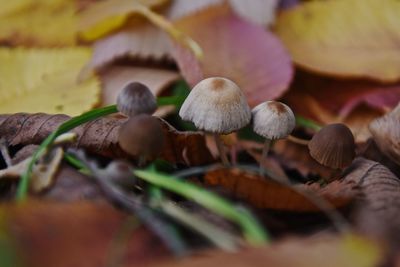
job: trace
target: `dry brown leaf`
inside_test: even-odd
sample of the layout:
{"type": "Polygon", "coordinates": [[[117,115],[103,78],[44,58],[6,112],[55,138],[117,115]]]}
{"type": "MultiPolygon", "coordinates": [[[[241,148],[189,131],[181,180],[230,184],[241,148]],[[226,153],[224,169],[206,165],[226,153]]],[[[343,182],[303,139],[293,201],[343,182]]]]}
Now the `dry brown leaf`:
{"type": "MultiPolygon", "coordinates": [[[[204,57],[201,62],[201,68],[205,77],[216,76],[221,76],[229,78],[239,85],[245,93],[250,105],[254,106],[267,99],[274,99],[281,96],[286,90],[291,80],[293,72],[290,59],[279,40],[273,34],[258,26],[243,20],[234,15],[224,6],[219,6],[206,9],[191,16],[176,21],[175,26],[194,39],[203,49],[204,57]]],[[[181,58],[182,53],[175,53],[174,57],[181,69],[183,75],[187,81],[193,84],[198,78],[198,73],[196,69],[186,68],[182,69],[182,66],[190,66],[187,56],[181,58]],[[180,63],[186,60],[186,64],[180,63]]],[[[198,63],[192,61],[192,65],[198,63]]]]}
{"type": "Polygon", "coordinates": [[[344,267],[372,267],[377,265],[382,256],[381,252],[377,245],[365,239],[355,236],[350,235],[341,237],[333,236],[323,236],[311,238],[299,239],[288,239],[271,245],[266,247],[252,248],[248,248],[237,253],[231,254],[220,252],[207,252],[179,261],[173,261],[154,265],[160,267],[192,267],[215,266],[244,267],[262,267],[266,266],[283,267],[293,266],[300,267],[335,267],[339,266],[344,267]]]}
{"type": "MultiPolygon", "coordinates": [[[[290,102],[301,114],[303,110],[308,109],[307,103],[303,105],[302,100],[307,97],[312,97],[324,109],[331,113],[336,115],[340,118],[344,118],[350,114],[353,110],[361,105],[365,105],[381,112],[386,112],[395,107],[400,100],[400,88],[399,83],[391,84],[384,84],[363,79],[338,79],[309,73],[298,69],[294,80],[289,91],[286,95],[290,102]]],[[[317,113],[315,116],[319,116],[317,113]]]]}
{"type": "MultiPolygon", "coordinates": [[[[6,222],[8,231],[15,240],[19,255],[32,267],[54,266],[61,267],[85,267],[106,266],[110,261],[113,254],[109,254],[113,248],[113,241],[118,233],[127,222],[127,216],[105,204],[95,204],[87,202],[76,202],[72,204],[65,204],[31,200],[21,205],[13,204],[1,205],[0,210],[2,217],[6,222]]],[[[156,237],[142,226],[128,233],[126,246],[122,261],[123,265],[138,266],[147,266],[151,263],[164,260],[168,257],[168,253],[156,237]]]]}
{"type": "MultiPolygon", "coordinates": [[[[41,142],[62,123],[70,118],[65,115],[50,115],[41,113],[35,114],[18,113],[11,115],[0,115],[0,135],[6,140],[9,145],[18,145],[38,144],[41,142]]],[[[120,158],[130,158],[118,145],[118,131],[120,126],[125,122],[126,118],[103,117],[81,125],[72,131],[78,135],[77,141],[73,143],[74,147],[84,148],[92,153],[100,154],[107,157],[120,158]]],[[[163,125],[165,140],[164,148],[161,154],[164,160],[174,163],[179,163],[191,165],[206,164],[213,160],[211,155],[206,146],[203,134],[198,132],[182,132],[178,131],[161,119],[163,125]]]]}
{"type": "MultiPolygon", "coordinates": [[[[236,169],[219,169],[207,173],[204,178],[207,184],[215,186],[222,186],[231,192],[236,196],[245,200],[258,208],[279,210],[283,211],[300,212],[316,212],[320,211],[319,207],[312,203],[309,199],[292,188],[281,184],[269,179],[265,179],[259,176],[236,169]]],[[[317,184],[295,186],[298,190],[303,191],[308,190],[323,198],[337,208],[343,207],[351,201],[356,192],[353,188],[352,184],[335,181],[322,188],[317,184]]]]}
{"type": "Polygon", "coordinates": [[[311,157],[307,146],[302,145],[294,143],[285,139],[283,139],[275,142],[273,146],[273,150],[278,157],[279,160],[288,168],[297,170],[302,176],[307,177],[309,174],[314,175],[319,175],[322,177],[328,178],[333,170],[322,165],[317,162],[311,157]]]}
{"type": "Polygon", "coordinates": [[[389,169],[377,162],[358,157],[349,168],[345,177],[344,181],[352,182],[360,188],[362,196],[359,200],[358,211],[358,215],[362,214],[358,219],[358,226],[368,234],[382,239],[398,247],[400,246],[400,193],[400,180],[389,169]]]}

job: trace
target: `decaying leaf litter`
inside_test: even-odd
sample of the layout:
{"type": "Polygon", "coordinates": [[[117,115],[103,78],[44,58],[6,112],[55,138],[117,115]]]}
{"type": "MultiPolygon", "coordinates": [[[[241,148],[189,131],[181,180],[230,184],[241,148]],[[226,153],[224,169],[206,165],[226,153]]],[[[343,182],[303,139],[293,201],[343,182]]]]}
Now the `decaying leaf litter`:
{"type": "Polygon", "coordinates": [[[4,3],[0,12],[0,107],[0,149],[2,157],[0,176],[0,266],[196,266],[228,264],[235,266],[322,266],[397,266],[400,237],[399,127],[400,73],[397,47],[399,2],[391,0],[382,3],[372,0],[291,1],[266,0],[237,1],[131,0],[75,1],[21,0],[4,3]]]}

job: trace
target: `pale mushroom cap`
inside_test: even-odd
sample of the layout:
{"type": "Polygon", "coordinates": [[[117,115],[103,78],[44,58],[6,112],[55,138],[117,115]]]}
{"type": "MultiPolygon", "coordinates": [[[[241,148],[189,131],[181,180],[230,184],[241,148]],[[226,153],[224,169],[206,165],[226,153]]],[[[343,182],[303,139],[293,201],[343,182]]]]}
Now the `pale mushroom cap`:
{"type": "Polygon", "coordinates": [[[143,84],[137,82],[133,82],[124,86],[123,90],[118,94],[117,101],[117,108],[120,112],[129,117],[135,116],[139,114],[152,114],[157,109],[157,105],[155,97],[149,89],[148,87],[143,84]]]}
{"type": "Polygon", "coordinates": [[[240,88],[233,81],[220,77],[214,77],[205,79],[198,83],[192,90],[180,109],[179,114],[183,120],[193,122],[198,129],[214,133],[227,134],[240,129],[247,125],[251,119],[251,112],[246,99],[240,88]]]}
{"type": "Polygon", "coordinates": [[[253,120],[253,130],[258,134],[270,140],[280,139],[288,136],[293,130],[296,124],[294,115],[291,109],[286,105],[280,102],[274,101],[267,101],[258,105],[252,110],[253,120]]]}

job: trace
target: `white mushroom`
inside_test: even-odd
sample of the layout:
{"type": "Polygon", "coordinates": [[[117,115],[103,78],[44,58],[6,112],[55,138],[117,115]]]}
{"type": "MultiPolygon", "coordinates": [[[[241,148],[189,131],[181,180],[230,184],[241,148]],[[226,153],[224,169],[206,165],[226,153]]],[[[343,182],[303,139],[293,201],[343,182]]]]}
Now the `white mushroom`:
{"type": "Polygon", "coordinates": [[[194,87],[180,109],[179,115],[183,120],[193,122],[198,129],[214,134],[221,158],[225,165],[229,163],[223,150],[223,147],[218,134],[227,134],[240,129],[247,125],[251,119],[251,112],[246,99],[242,91],[235,83],[228,79],[219,77],[213,77],[202,80],[194,87]]]}
{"type": "Polygon", "coordinates": [[[272,140],[280,139],[285,138],[292,132],[296,124],[294,115],[291,109],[286,105],[280,102],[274,101],[267,101],[262,103],[257,106],[252,110],[253,122],[253,128],[256,133],[266,138],[262,154],[262,158],[260,162],[260,174],[263,174],[263,162],[266,157],[272,140]]]}

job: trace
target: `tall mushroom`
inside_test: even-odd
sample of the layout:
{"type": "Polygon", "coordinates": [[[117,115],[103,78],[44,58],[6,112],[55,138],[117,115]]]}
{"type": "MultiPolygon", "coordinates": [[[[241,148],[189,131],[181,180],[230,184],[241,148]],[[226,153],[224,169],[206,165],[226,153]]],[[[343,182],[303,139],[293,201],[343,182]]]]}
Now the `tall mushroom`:
{"type": "Polygon", "coordinates": [[[278,140],[276,139],[286,138],[293,130],[295,126],[295,117],[291,109],[286,105],[280,102],[274,101],[266,101],[253,108],[252,112],[253,120],[253,130],[258,134],[265,137],[265,141],[262,153],[262,157],[260,161],[260,175],[264,175],[263,163],[267,156],[272,140],[278,140]]]}
{"type": "Polygon", "coordinates": [[[352,133],[349,128],[345,125],[340,123],[330,124],[323,127],[320,131],[315,134],[309,143],[308,146],[310,154],[317,162],[323,165],[333,169],[341,169],[351,164],[355,156],[355,144],[354,137],[352,133]]]}
{"type": "Polygon", "coordinates": [[[219,135],[222,134],[227,134],[240,129],[247,125],[251,119],[251,112],[246,99],[240,88],[232,81],[228,79],[220,77],[213,77],[202,80],[193,88],[183,104],[179,112],[180,117],[184,120],[193,122],[197,128],[206,132],[213,133],[222,161],[224,165],[230,165],[226,156],[223,150],[223,145],[219,135]]]}
{"type": "Polygon", "coordinates": [[[154,113],[157,108],[157,104],[155,96],[151,92],[148,87],[141,83],[137,82],[133,82],[126,85],[118,95],[117,100],[117,109],[123,114],[129,117],[133,117],[139,114],[150,114],[154,113]]]}

